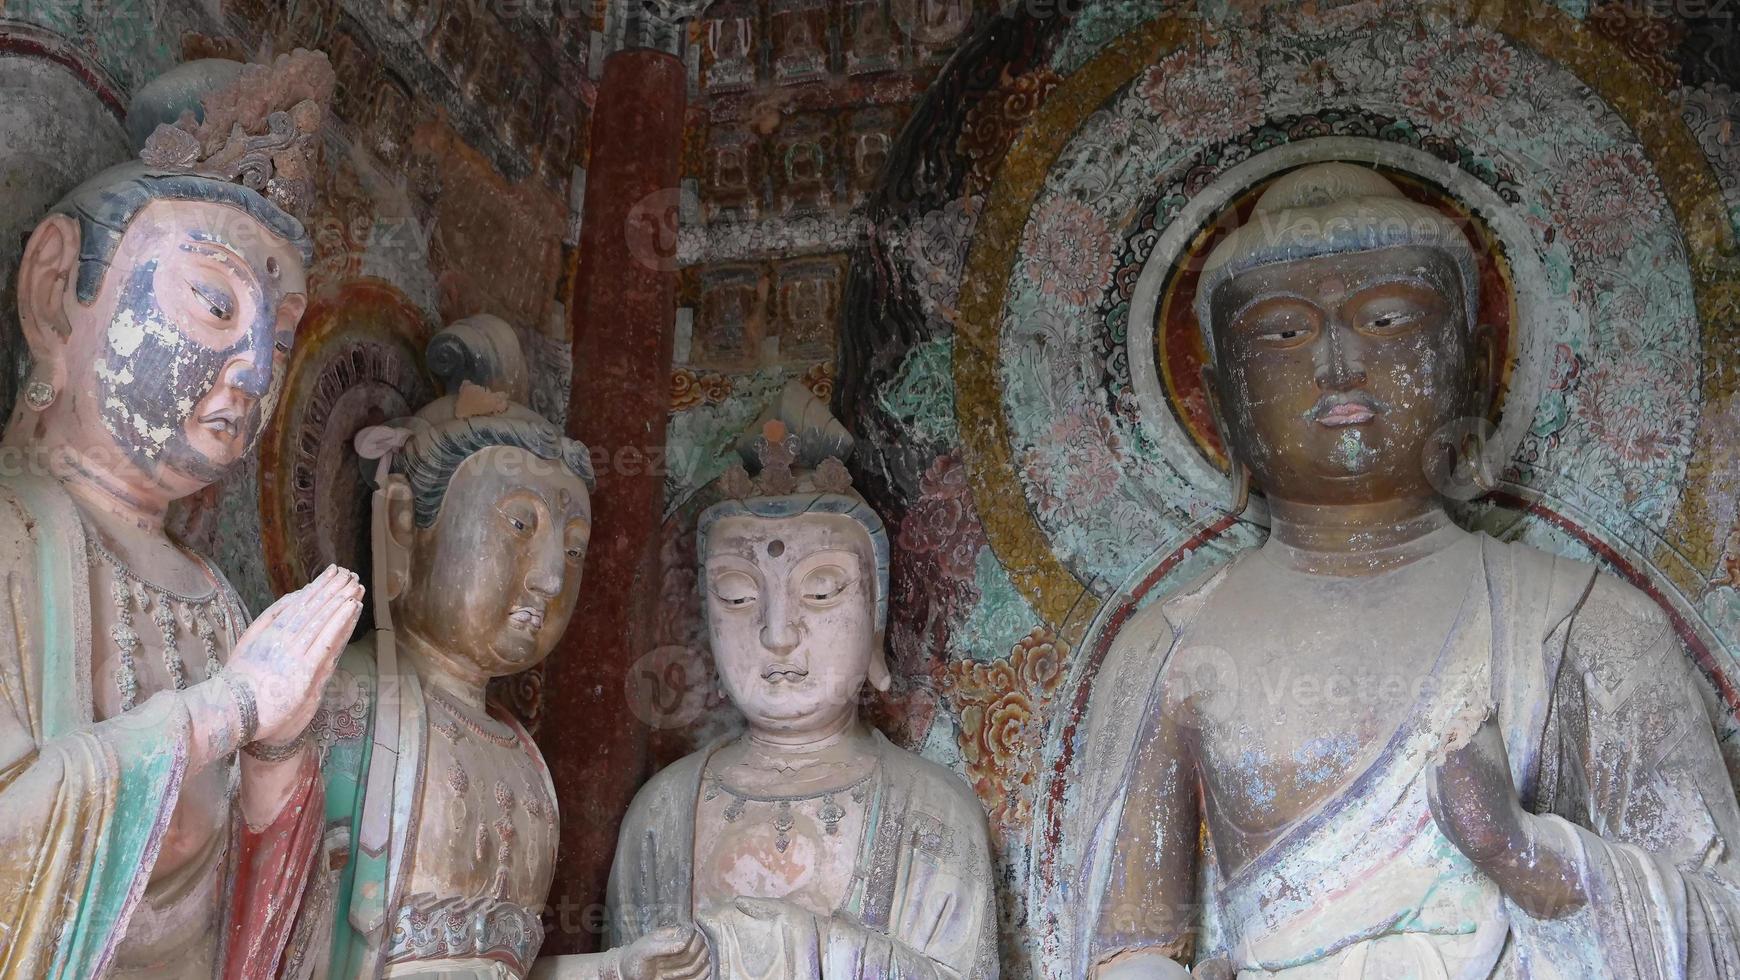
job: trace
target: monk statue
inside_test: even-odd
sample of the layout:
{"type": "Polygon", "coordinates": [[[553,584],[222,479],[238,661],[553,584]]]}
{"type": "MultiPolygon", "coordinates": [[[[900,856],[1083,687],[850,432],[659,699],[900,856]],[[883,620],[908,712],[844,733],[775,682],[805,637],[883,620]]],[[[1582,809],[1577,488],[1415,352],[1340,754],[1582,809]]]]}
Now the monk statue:
{"type": "Polygon", "coordinates": [[[0,977],[263,977],[274,969],[319,833],[320,788],[315,758],[298,737],[319,707],[321,690],[361,611],[362,587],[351,573],[333,567],[250,623],[237,594],[211,562],[174,541],[164,530],[168,505],[216,482],[250,451],[272,410],[307,293],[304,272],[311,244],[299,217],[310,201],[317,137],[334,78],[324,55],[299,50],[265,66],[206,60],[186,64],[139,90],[126,120],[142,159],[106,170],[61,201],[27,241],[18,281],[19,314],[30,357],[25,387],[0,444],[0,562],[6,587],[0,622],[0,977]]]}
{"type": "MultiPolygon", "coordinates": [[[[539,750],[514,715],[485,696],[489,680],[532,667],[547,657],[569,624],[591,531],[592,467],[587,449],[526,407],[525,359],[511,326],[491,316],[459,321],[430,340],[427,362],[448,393],[409,418],[360,432],[356,444],[377,482],[371,528],[375,631],[344,654],[313,733],[326,750],[324,857],[304,899],[282,975],[295,978],[520,978],[528,975],[543,939],[540,917],[555,871],[558,824],[556,795],[539,750]]],[[[625,950],[563,959],[557,976],[607,980],[687,980],[705,975],[709,965],[704,939],[691,926],[649,935],[625,950]]]]}
{"type": "Polygon", "coordinates": [[[1269,540],[1138,615],[1122,630],[1108,663],[1149,664],[1140,684],[1095,691],[1085,745],[1078,976],[1156,977],[1310,978],[1722,978],[1740,976],[1740,810],[1695,678],[1668,618],[1646,595],[1589,565],[1460,529],[1445,514],[1440,488],[1493,487],[1492,453],[1477,433],[1494,395],[1492,336],[1476,322],[1478,283],[1473,247],[1449,217],[1409,200],[1374,169],[1338,163],[1308,166],[1278,178],[1205,262],[1197,308],[1211,364],[1208,381],[1239,489],[1246,480],[1265,491],[1272,522],[1269,540]]]}
{"type": "Polygon", "coordinates": [[[885,691],[891,681],[882,650],[887,613],[889,541],[881,520],[856,492],[843,462],[854,440],[807,389],[792,383],[741,450],[758,473],[736,465],[720,480],[726,499],[703,512],[697,528],[709,640],[723,690],[748,723],[744,735],[710,745],[659,772],[637,795],[623,823],[607,899],[615,938],[626,942],[664,925],[694,921],[707,933],[719,977],[802,980],[885,977],[990,978],[999,974],[987,818],[967,783],[944,768],[894,746],[859,718],[859,695],[866,681],[885,691]]]}

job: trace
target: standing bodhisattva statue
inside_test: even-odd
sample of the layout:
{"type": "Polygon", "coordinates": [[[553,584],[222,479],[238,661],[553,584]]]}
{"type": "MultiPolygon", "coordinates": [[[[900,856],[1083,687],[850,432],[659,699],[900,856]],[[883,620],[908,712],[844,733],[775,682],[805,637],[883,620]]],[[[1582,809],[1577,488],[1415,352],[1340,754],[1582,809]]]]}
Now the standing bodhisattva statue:
{"type": "Polygon", "coordinates": [[[792,382],[758,436],[740,449],[760,470],[754,480],[739,466],[720,480],[728,498],[703,512],[698,531],[709,638],[723,688],[748,723],[744,735],[709,746],[663,769],[640,791],[622,825],[609,891],[610,921],[618,942],[629,942],[658,928],[693,922],[708,934],[717,975],[725,980],[868,980],[872,978],[994,980],[998,973],[994,890],[986,819],[978,798],[958,775],[893,744],[858,717],[864,683],[886,690],[891,678],[882,652],[888,596],[888,539],[880,518],[854,490],[843,462],[853,439],[808,390],[792,382]]]}
{"type": "Polygon", "coordinates": [[[108,170],[70,194],[30,237],[19,272],[19,312],[33,365],[5,435],[0,494],[0,874],[0,977],[268,977],[276,967],[319,833],[321,805],[315,758],[298,738],[319,706],[321,689],[361,610],[362,589],[351,573],[332,568],[249,624],[241,602],[212,564],[173,541],[163,530],[168,505],[215,482],[250,450],[272,410],[296,327],[307,304],[304,272],[311,245],[298,216],[308,203],[318,132],[334,79],[324,56],[299,50],[265,66],[208,60],[184,65],[138,92],[127,120],[142,160],[108,170]]]}
{"type": "Polygon", "coordinates": [[[1247,477],[1266,492],[1273,524],[1269,541],[1130,621],[1108,662],[1147,663],[1143,684],[1096,689],[1085,745],[1077,968],[1082,976],[1225,978],[1729,978],[1740,976],[1740,810],[1686,655],[1666,616],[1644,594],[1589,565],[1458,529],[1434,489],[1452,472],[1492,486],[1477,441],[1443,438],[1487,410],[1492,394],[1490,338],[1477,325],[1476,257],[1461,230],[1366,167],[1323,163],[1280,177],[1206,262],[1197,306],[1212,364],[1210,386],[1239,489],[1247,477]]]}
{"type": "MultiPolygon", "coordinates": [[[[509,324],[484,315],[459,322],[431,339],[427,362],[450,393],[406,418],[359,433],[358,452],[377,463],[371,532],[376,630],[344,654],[313,734],[327,749],[323,773],[327,796],[324,856],[304,898],[283,973],[284,980],[518,980],[530,974],[544,938],[541,916],[555,870],[559,817],[555,789],[533,739],[509,712],[486,699],[488,681],[532,667],[549,655],[566,628],[580,592],[582,565],[592,533],[593,468],[587,448],[526,407],[524,356],[509,324]]],[[[626,949],[546,959],[536,966],[550,980],[701,980],[709,968],[705,941],[691,926],[648,935],[626,949]]]]}

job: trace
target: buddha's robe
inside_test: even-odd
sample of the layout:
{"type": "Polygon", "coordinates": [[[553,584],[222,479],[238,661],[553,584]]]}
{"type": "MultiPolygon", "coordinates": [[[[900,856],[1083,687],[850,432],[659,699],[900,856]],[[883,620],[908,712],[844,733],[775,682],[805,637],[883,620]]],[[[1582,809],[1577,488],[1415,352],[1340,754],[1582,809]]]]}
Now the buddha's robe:
{"type": "Polygon", "coordinates": [[[796,980],[855,980],[873,978],[994,978],[998,975],[995,906],[987,826],[981,803],[962,779],[940,766],[891,745],[879,732],[873,734],[880,765],[868,798],[866,825],[848,895],[834,915],[825,919],[789,905],[782,916],[769,917],[735,908],[696,914],[693,884],[697,803],[707,762],[720,743],[699,751],[660,771],[637,795],[623,823],[607,896],[613,942],[620,945],[662,927],[694,923],[708,936],[720,977],[796,980]]]}
{"type": "Polygon", "coordinates": [[[192,720],[176,698],[161,694],[114,718],[96,722],[93,709],[91,575],[83,525],[68,494],[55,482],[30,475],[0,479],[0,570],[6,589],[0,599],[0,826],[0,978],[95,977],[112,968],[123,949],[130,958],[145,955],[125,939],[132,916],[142,908],[168,919],[176,916],[176,901],[211,901],[215,929],[194,937],[186,968],[171,967],[176,975],[270,976],[283,948],[316,840],[320,789],[312,761],[274,824],[254,831],[234,808],[214,853],[191,874],[211,880],[173,882],[174,896],[151,881],[157,853],[175,811],[188,762],[192,720]]]}
{"type": "MultiPolygon", "coordinates": [[[[384,684],[374,639],[352,645],[344,654],[312,729],[325,750],[326,808],[322,852],[285,958],[284,977],[302,980],[441,977],[453,980],[516,980],[529,974],[544,937],[540,914],[554,864],[555,797],[548,773],[531,737],[504,711],[494,715],[512,731],[519,745],[512,767],[533,772],[547,810],[531,802],[525,786],[512,796],[496,789],[495,809],[485,812],[475,800],[502,784],[478,768],[457,776],[443,753],[465,737],[430,700],[413,666],[401,659],[391,664],[384,684]],[[428,830],[430,807],[467,816],[474,831],[487,825],[490,843],[460,875],[484,868],[489,874],[470,874],[475,886],[462,894],[435,894],[418,887],[419,837],[428,830]],[[527,811],[547,825],[549,847],[540,851],[530,833],[514,833],[507,853],[515,868],[500,868],[502,833],[498,822],[527,811]],[[526,870],[540,885],[535,902],[511,891],[503,882],[526,870]],[[460,808],[457,798],[474,789],[472,804],[460,808]]],[[[614,952],[564,958],[558,976],[578,980],[614,980],[617,960],[614,952]]],[[[476,834],[462,841],[428,840],[422,848],[436,853],[471,844],[476,834]]]]}
{"type": "MultiPolygon", "coordinates": [[[[1228,870],[1217,864],[1209,838],[1201,862],[1199,960],[1224,956],[1243,978],[1485,977],[1740,978],[1740,810],[1687,659],[1664,614],[1642,593],[1583,564],[1482,537],[1471,587],[1409,717],[1359,774],[1280,833],[1245,867],[1228,870]],[[1520,798],[1582,874],[1589,900],[1571,915],[1542,920],[1515,906],[1436,828],[1425,794],[1432,756],[1459,712],[1494,705],[1520,798]]],[[[1083,815],[1069,830],[1070,854],[1082,861],[1074,965],[1081,971],[1110,954],[1156,942],[1143,916],[1168,905],[1143,860],[1163,829],[1166,760],[1153,757],[1152,720],[1165,688],[1168,653],[1192,638],[1191,625],[1230,575],[1226,568],[1134,617],[1114,646],[1096,684],[1085,742],[1083,815]]]]}

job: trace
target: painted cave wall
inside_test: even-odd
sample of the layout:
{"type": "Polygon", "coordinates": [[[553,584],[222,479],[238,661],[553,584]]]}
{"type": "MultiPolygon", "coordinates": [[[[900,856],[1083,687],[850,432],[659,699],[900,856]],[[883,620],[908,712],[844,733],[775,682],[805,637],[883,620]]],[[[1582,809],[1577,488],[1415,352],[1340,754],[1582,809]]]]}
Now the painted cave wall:
{"type": "Polygon", "coordinates": [[[897,689],[871,705],[874,720],[896,741],[956,769],[976,787],[990,815],[1001,880],[1005,971],[1015,976],[1064,975],[1052,934],[1067,877],[1052,862],[1060,816],[1071,806],[1076,724],[1108,642],[1133,611],[1262,537],[1261,500],[1242,520],[1223,510],[1223,463],[1196,377],[1203,353],[1187,311],[1209,221],[1283,170],[1327,157],[1382,166],[1416,197],[1464,217],[1483,250],[1484,309],[1508,346],[1502,407],[1485,430],[1512,452],[1500,493],[1459,506],[1463,519],[1505,537],[1597,562],[1645,588],[1673,618],[1707,684],[1732,769],[1740,773],[1740,12],[1667,3],[1016,3],[958,18],[963,30],[953,57],[916,95],[884,109],[825,103],[857,90],[849,75],[792,89],[774,48],[748,69],[721,52],[778,23],[717,5],[704,23],[700,75],[706,97],[690,126],[694,190],[681,250],[686,305],[673,372],[668,515],[660,560],[664,607],[683,611],[652,626],[634,683],[659,731],[655,755],[666,762],[735,726],[710,674],[695,582],[693,524],[733,440],[789,376],[828,394],[862,440],[853,472],[887,519],[896,543],[890,645],[897,689]],[[807,184],[794,176],[792,142],[818,130],[834,140],[833,178],[807,184]],[[762,93],[749,111],[731,93],[753,74],[762,93]],[[798,318],[819,307],[839,330],[809,329],[798,318]],[[898,138],[883,142],[882,119],[899,121],[898,138]]]}
{"type": "MultiPolygon", "coordinates": [[[[1740,8],[1723,0],[1264,3],[1260,1],[716,0],[688,31],[684,185],[673,190],[679,303],[669,384],[665,520],[649,589],[664,612],[645,623],[626,686],[661,764],[736,726],[713,681],[700,614],[693,527],[737,436],[793,377],[827,398],[862,441],[852,468],[896,541],[889,645],[897,687],[869,710],[892,739],[961,772],[985,801],[997,849],[1007,974],[1061,976],[1049,925],[1067,894],[1051,858],[1059,816],[1071,806],[1075,724],[1108,643],[1130,613],[1263,535],[1261,503],[1239,520],[1224,512],[1219,450],[1194,381],[1202,353],[1185,312],[1211,217],[1292,165],[1335,157],[1379,164],[1421,198],[1463,213],[1481,241],[1508,347],[1505,399],[1490,431],[1513,451],[1501,493],[1460,508],[1470,524],[1610,567],[1649,592],[1672,614],[1726,730],[1730,766],[1740,773],[1740,445],[1740,8]]],[[[180,0],[133,4],[0,0],[0,117],[37,135],[0,153],[6,162],[9,237],[81,177],[124,153],[114,120],[132,88],[185,56],[319,47],[331,53],[341,84],[316,223],[315,302],[298,343],[286,407],[255,464],[184,509],[183,534],[218,560],[256,610],[328,559],[355,553],[362,517],[358,478],[331,433],[401,413],[431,394],[417,354],[431,329],[482,312],[519,326],[537,366],[536,408],[560,420],[568,404],[568,315],[587,151],[606,23],[553,5],[420,0],[180,0]]],[[[535,723],[536,683],[511,688],[535,723]]],[[[17,246],[0,243],[8,278],[17,246]]]]}

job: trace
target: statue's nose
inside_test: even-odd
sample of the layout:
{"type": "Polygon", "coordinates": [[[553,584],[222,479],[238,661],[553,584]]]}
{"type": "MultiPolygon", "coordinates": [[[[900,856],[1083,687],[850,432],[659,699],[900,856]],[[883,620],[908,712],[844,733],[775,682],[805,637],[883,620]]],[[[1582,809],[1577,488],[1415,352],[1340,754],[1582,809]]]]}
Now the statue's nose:
{"type": "Polygon", "coordinates": [[[256,401],[265,397],[271,386],[272,376],[271,362],[268,358],[263,366],[255,359],[243,356],[232,360],[224,370],[225,382],[228,386],[256,401]]]}
{"type": "Polygon", "coordinates": [[[1331,318],[1325,325],[1316,354],[1316,381],[1320,388],[1335,391],[1344,391],[1364,386],[1367,379],[1359,346],[1350,329],[1337,318],[1331,318]]]}
{"type": "Polygon", "coordinates": [[[797,646],[799,638],[797,627],[789,615],[787,602],[781,596],[772,596],[766,605],[766,613],[761,632],[761,638],[764,648],[781,655],[788,653],[797,646]]]}

